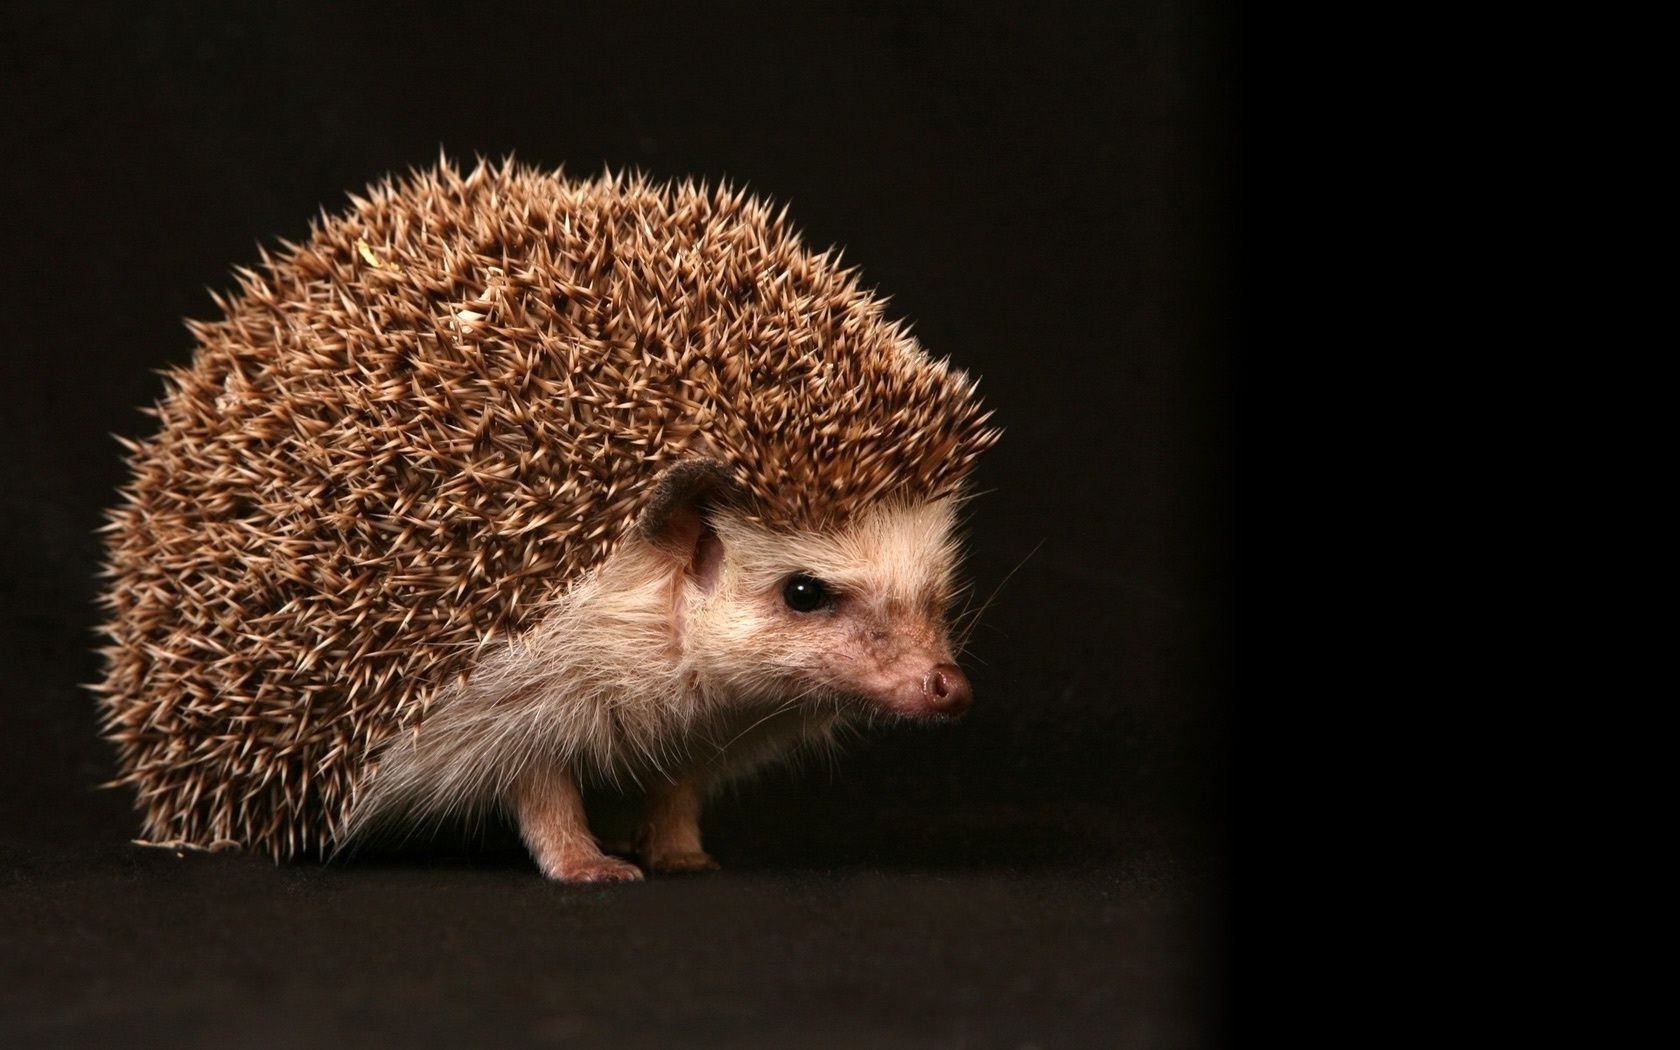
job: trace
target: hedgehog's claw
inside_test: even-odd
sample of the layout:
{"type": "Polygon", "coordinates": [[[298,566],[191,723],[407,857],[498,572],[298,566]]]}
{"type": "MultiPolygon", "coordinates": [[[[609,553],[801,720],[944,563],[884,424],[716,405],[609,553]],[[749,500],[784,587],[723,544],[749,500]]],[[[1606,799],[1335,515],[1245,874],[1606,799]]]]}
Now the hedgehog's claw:
{"type": "Polygon", "coordinates": [[[569,865],[551,877],[558,881],[583,883],[596,882],[641,881],[644,877],[642,870],[632,863],[611,856],[599,856],[569,865]]]}

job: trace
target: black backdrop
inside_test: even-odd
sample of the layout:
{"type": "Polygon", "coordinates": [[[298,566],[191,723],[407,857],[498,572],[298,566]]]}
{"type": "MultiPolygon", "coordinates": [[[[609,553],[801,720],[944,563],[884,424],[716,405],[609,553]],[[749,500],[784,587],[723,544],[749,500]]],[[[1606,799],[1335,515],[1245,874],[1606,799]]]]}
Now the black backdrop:
{"type": "Polygon", "coordinates": [[[832,6],[671,16],[664,5],[6,5],[4,200],[0,564],[6,693],[0,701],[0,1031],[70,1044],[117,1031],[136,1041],[277,1044],[370,1031],[420,1042],[492,1035],[518,1042],[929,1045],[1206,1045],[1221,1031],[1224,892],[1221,816],[1229,701],[1232,136],[1230,14],[1210,1],[1109,5],[832,6]],[[99,513],[122,476],[114,433],[144,433],[161,366],[187,359],[183,316],[207,316],[232,264],[253,263],[259,240],[304,235],[309,215],[387,172],[433,161],[440,149],[461,160],[505,154],[587,175],[603,166],[735,180],[788,203],[810,242],[842,244],[929,348],[976,372],[1007,436],[981,467],[970,565],[983,593],[1007,578],[976,639],[976,711],[954,729],[894,732],[812,776],[776,776],[719,804],[707,828],[720,876],[604,891],[545,886],[516,849],[448,850],[325,869],[133,849],[129,799],[93,788],[113,771],[87,696],[99,513]]]}

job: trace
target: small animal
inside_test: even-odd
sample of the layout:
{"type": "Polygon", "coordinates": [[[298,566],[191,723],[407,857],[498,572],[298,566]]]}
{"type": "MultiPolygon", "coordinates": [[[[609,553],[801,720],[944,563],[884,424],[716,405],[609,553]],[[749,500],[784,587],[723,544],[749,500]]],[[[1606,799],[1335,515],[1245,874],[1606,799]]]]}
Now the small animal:
{"type": "Polygon", "coordinates": [[[622,880],[715,867],[700,841],[700,809],[711,790],[870,719],[950,719],[973,698],[952,646],[958,516],[973,463],[998,438],[968,376],[926,353],[834,252],[813,253],[772,205],[736,189],[607,174],[583,181],[507,161],[462,169],[442,159],[434,168],[386,179],[244,270],[215,320],[188,323],[197,345],[189,365],[168,370],[153,436],[125,443],[132,473],[108,519],[101,715],[153,844],[321,857],[393,830],[415,835],[450,820],[507,814],[545,876],[566,881],[622,880]],[[637,786],[647,799],[634,862],[604,852],[591,833],[579,788],[598,782],[637,786]]]}

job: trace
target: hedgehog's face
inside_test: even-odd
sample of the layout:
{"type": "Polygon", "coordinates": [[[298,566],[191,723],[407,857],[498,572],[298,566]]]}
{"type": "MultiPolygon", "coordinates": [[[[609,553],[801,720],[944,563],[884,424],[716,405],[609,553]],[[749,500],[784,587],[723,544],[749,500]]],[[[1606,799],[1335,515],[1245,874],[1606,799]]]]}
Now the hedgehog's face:
{"type": "Polygon", "coordinates": [[[756,703],[811,698],[862,701],[878,709],[907,717],[930,718],[960,715],[971,703],[970,684],[954,662],[945,613],[952,599],[956,553],[953,506],[947,501],[882,506],[836,532],[791,534],[767,529],[725,509],[713,511],[699,536],[685,586],[688,594],[680,616],[684,655],[710,693],[756,703]]]}

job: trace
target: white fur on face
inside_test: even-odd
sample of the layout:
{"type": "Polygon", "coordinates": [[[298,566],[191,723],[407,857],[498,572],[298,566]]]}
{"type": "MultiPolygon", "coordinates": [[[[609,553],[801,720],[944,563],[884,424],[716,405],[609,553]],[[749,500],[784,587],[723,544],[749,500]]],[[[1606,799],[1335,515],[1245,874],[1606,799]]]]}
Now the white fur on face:
{"type": "Polygon", "coordinates": [[[722,515],[712,521],[725,553],[717,590],[689,605],[685,646],[705,682],[726,693],[767,698],[792,691],[830,698],[871,700],[886,710],[909,714],[929,667],[952,659],[943,613],[954,591],[953,576],[958,553],[953,533],[955,513],[952,501],[882,506],[838,532],[789,534],[765,529],[736,516],[722,515]],[[788,578],[802,574],[819,579],[834,599],[832,606],[801,614],[789,608],[781,594],[788,578]]]}

